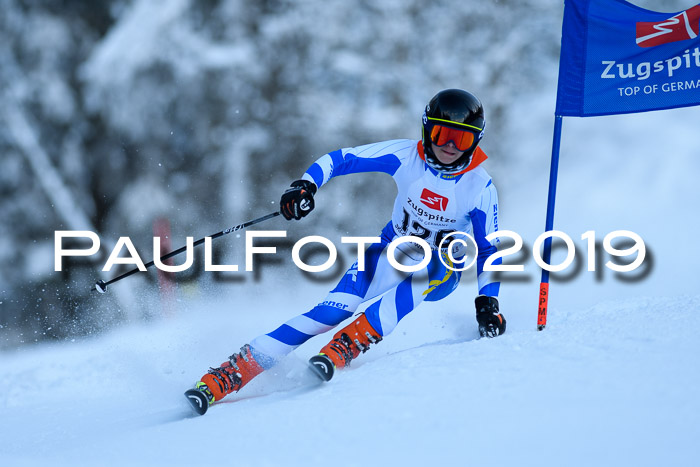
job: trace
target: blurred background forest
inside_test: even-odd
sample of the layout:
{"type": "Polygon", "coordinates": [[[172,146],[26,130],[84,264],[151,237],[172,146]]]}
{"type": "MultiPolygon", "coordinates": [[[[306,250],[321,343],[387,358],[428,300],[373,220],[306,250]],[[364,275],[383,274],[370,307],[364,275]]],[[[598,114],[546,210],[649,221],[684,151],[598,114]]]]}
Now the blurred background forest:
{"type": "MultiPolygon", "coordinates": [[[[315,0],[289,1],[137,0],[55,1],[3,0],[0,24],[0,348],[95,333],[127,320],[147,319],[158,311],[154,272],[124,281],[99,298],[89,287],[102,276],[100,270],[118,237],[130,236],[145,262],[151,260],[154,223],[163,218],[169,223],[173,248],[183,245],[185,236],[200,237],[276,210],[280,194],[316,157],[335,149],[388,139],[420,137],[420,116],[427,101],[441,88],[458,87],[470,90],[485,103],[488,125],[483,147],[492,157],[490,173],[504,176],[518,142],[509,137],[508,127],[527,122],[529,115],[513,111],[511,104],[526,96],[555,92],[562,9],[561,0],[499,0],[484,2],[398,0],[335,2],[315,0]],[[63,272],[54,272],[54,232],[58,230],[92,230],[103,240],[99,257],[66,262],[63,272]]],[[[338,180],[324,189],[311,220],[294,225],[294,235],[374,235],[386,223],[392,202],[395,186],[380,174],[338,180]]],[[[250,280],[230,280],[223,285],[195,272],[179,274],[180,293],[213,293],[217,287],[246,287],[250,280]]],[[[690,6],[687,1],[636,1],[638,5],[662,11],[677,11],[690,6]]],[[[233,242],[222,239],[216,246],[220,263],[232,257],[233,242]]],[[[531,156],[547,165],[549,147],[531,156]]],[[[260,228],[292,229],[278,219],[260,228]]]]}

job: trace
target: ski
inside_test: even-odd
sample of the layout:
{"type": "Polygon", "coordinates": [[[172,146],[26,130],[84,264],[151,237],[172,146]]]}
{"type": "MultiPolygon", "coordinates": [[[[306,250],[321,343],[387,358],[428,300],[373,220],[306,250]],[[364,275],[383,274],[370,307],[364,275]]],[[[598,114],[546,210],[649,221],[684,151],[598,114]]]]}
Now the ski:
{"type": "Polygon", "coordinates": [[[209,401],[207,397],[203,392],[198,389],[188,389],[184,394],[192,409],[199,415],[204,415],[207,411],[209,407],[209,401]]]}
{"type": "MultiPolygon", "coordinates": [[[[314,374],[310,379],[320,384],[329,381],[334,376],[335,367],[330,359],[325,354],[320,354],[309,358],[307,369],[309,373],[314,374]]],[[[184,395],[193,411],[198,415],[204,415],[212,404],[213,397],[210,396],[208,389],[201,381],[196,387],[185,391],[184,395]]],[[[307,381],[304,385],[311,383],[311,381],[307,381]]]]}
{"type": "Polygon", "coordinates": [[[322,381],[330,381],[334,374],[335,366],[329,357],[323,354],[319,354],[314,356],[309,359],[309,367],[315,375],[316,374],[322,381]]]}

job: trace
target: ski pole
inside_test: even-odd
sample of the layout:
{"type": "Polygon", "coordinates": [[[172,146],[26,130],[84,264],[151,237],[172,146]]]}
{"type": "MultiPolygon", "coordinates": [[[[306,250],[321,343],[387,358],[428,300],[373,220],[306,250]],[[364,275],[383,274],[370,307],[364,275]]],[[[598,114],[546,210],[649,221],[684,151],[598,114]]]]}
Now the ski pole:
{"type": "MultiPolygon", "coordinates": [[[[281,214],[277,211],[250,221],[231,227],[209,236],[212,240],[233,232],[241,230],[253,225],[275,217],[281,214]]],[[[120,280],[130,276],[140,271],[141,270],[137,267],[108,281],[98,280],[91,290],[95,290],[100,293],[105,294],[107,286],[120,280]]],[[[187,247],[185,246],[164,255],[160,257],[161,262],[186,251],[187,247]]],[[[204,243],[206,236],[192,243],[194,247],[204,243]]],[[[148,268],[154,265],[154,260],[144,265],[147,269],[148,268]]]]}

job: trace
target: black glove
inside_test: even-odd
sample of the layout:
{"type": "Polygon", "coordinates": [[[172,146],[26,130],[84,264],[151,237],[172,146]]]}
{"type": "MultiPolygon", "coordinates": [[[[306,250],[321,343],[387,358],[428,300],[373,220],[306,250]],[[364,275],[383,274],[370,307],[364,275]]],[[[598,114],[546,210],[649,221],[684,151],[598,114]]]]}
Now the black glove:
{"type": "Polygon", "coordinates": [[[298,220],[307,215],[314,209],[315,203],[313,197],[317,190],[316,185],[312,182],[305,180],[297,180],[292,183],[290,188],[285,191],[281,198],[280,205],[280,213],[288,220],[294,219],[298,220]]]}
{"type": "Polygon", "coordinates": [[[479,326],[479,332],[481,337],[495,337],[505,333],[506,329],[506,321],[502,314],[499,313],[499,304],[497,298],[483,295],[479,295],[475,300],[477,322],[479,326]]]}

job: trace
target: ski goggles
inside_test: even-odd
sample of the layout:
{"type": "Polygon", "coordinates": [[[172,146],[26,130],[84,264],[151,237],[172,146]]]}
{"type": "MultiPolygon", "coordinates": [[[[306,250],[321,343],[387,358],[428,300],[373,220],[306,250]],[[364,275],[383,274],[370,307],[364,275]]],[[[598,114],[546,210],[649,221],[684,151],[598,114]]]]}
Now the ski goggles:
{"type": "MultiPolygon", "coordinates": [[[[446,145],[451,141],[459,151],[463,152],[469,150],[473,146],[478,135],[475,131],[482,131],[474,126],[472,130],[468,128],[462,129],[457,129],[453,127],[446,126],[435,122],[430,129],[430,141],[437,146],[441,147],[446,145]]],[[[434,120],[429,118],[429,121],[434,120]]]]}

